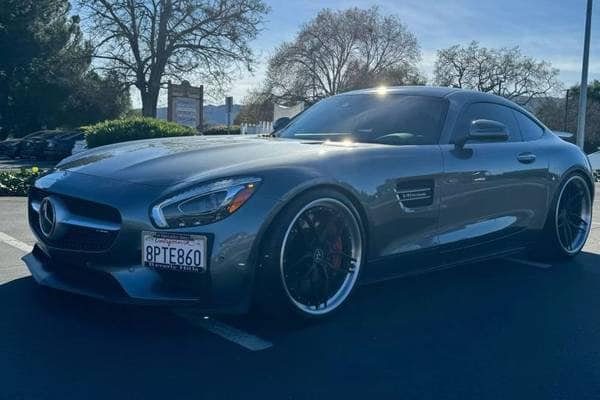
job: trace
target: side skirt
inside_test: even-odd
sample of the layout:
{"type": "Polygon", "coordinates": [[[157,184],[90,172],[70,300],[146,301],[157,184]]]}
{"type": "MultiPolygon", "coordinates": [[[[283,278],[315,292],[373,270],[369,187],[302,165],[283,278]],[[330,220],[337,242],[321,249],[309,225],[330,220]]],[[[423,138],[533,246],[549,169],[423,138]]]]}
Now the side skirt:
{"type": "MultiPolygon", "coordinates": [[[[475,263],[493,259],[502,258],[512,256],[522,252],[527,249],[525,247],[517,247],[504,250],[498,252],[459,260],[455,262],[445,263],[421,269],[412,269],[408,271],[391,274],[385,276],[369,278],[363,280],[358,284],[361,286],[397,279],[426,274],[432,272],[444,270],[462,265],[475,263]]],[[[384,260],[378,260],[372,263],[392,263],[400,260],[401,258],[393,257],[397,260],[390,259],[384,260]]]]}

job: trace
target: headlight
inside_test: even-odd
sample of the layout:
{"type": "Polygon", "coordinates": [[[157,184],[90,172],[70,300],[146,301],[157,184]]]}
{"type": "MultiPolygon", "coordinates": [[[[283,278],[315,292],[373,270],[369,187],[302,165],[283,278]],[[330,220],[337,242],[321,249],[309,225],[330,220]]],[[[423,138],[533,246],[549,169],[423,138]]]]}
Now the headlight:
{"type": "Polygon", "coordinates": [[[240,208],[253,194],[261,182],[261,178],[249,177],[222,180],[204,185],[198,186],[160,202],[152,208],[152,218],[155,224],[162,228],[173,228],[208,224],[222,219],[230,215],[240,208]]]}

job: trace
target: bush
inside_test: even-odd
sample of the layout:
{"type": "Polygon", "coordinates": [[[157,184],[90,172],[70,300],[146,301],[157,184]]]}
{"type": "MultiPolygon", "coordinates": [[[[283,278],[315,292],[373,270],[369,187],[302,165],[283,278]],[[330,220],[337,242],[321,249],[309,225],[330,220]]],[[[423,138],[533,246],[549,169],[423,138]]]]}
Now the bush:
{"type": "Polygon", "coordinates": [[[104,145],[135,140],[165,137],[191,136],[197,133],[195,129],[186,127],[173,122],[169,122],[153,118],[141,117],[129,118],[105,121],[91,126],[84,127],[85,135],[88,148],[92,148],[104,145]]]}
{"type": "Polygon", "coordinates": [[[42,171],[35,167],[28,169],[22,169],[17,171],[13,170],[5,171],[0,171],[0,196],[26,196],[28,193],[31,186],[42,171]]]}
{"type": "Polygon", "coordinates": [[[228,135],[226,134],[238,135],[241,133],[241,129],[239,125],[231,125],[229,130],[228,130],[226,125],[217,125],[219,126],[215,126],[205,129],[203,132],[204,135],[228,135]]]}

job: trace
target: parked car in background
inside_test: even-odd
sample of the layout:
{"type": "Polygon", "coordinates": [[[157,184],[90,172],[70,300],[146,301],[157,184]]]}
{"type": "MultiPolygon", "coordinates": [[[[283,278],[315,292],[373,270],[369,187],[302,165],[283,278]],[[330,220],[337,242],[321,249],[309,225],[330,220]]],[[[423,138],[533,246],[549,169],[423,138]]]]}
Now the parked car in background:
{"type": "Polygon", "coordinates": [[[600,170],[600,151],[595,151],[597,152],[592,153],[587,156],[592,168],[592,170],[596,171],[600,170]]]}
{"type": "Polygon", "coordinates": [[[32,158],[39,159],[43,158],[44,152],[45,147],[48,140],[53,139],[65,133],[65,131],[59,130],[52,130],[50,131],[46,131],[43,133],[23,140],[19,152],[16,156],[22,158],[32,158]]]}
{"type": "Polygon", "coordinates": [[[4,155],[13,158],[17,157],[20,152],[23,141],[42,135],[49,131],[45,130],[41,130],[29,134],[21,138],[10,138],[0,142],[0,155],[4,155]]]}
{"type": "Polygon", "coordinates": [[[84,137],[80,140],[76,140],[72,148],[71,153],[73,155],[84,151],[87,150],[87,143],[85,139],[85,137],[84,137]]]}
{"type": "Polygon", "coordinates": [[[576,136],[574,133],[563,131],[553,131],[553,133],[562,139],[570,143],[575,144],[576,140],[576,136]]]}
{"type": "Polygon", "coordinates": [[[60,160],[72,154],[75,143],[84,139],[84,133],[80,131],[69,131],[46,140],[43,152],[43,157],[48,160],[60,160]]]}

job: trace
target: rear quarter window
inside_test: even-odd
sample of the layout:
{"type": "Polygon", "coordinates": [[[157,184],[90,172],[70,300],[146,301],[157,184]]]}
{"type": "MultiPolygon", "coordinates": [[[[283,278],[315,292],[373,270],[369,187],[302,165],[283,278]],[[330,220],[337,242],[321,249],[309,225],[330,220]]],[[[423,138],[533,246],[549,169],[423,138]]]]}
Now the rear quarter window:
{"type": "Polygon", "coordinates": [[[538,139],[543,135],[544,129],[537,123],[529,117],[522,113],[518,111],[513,111],[517,120],[521,133],[523,141],[530,141],[538,139]]]}

